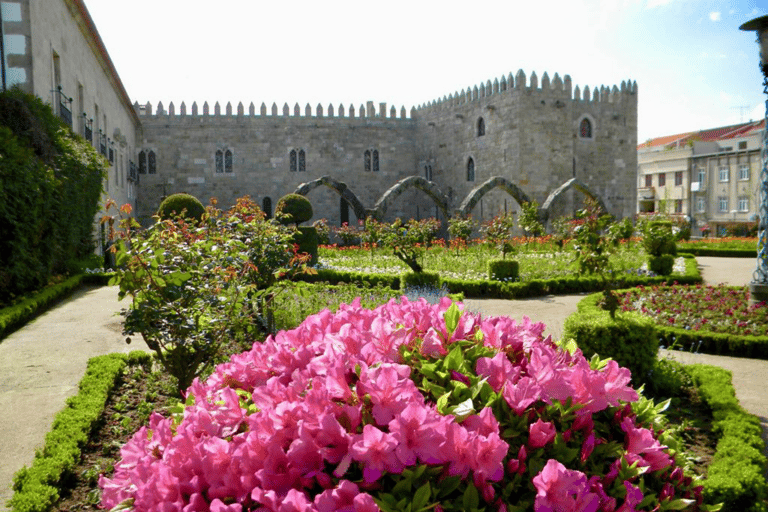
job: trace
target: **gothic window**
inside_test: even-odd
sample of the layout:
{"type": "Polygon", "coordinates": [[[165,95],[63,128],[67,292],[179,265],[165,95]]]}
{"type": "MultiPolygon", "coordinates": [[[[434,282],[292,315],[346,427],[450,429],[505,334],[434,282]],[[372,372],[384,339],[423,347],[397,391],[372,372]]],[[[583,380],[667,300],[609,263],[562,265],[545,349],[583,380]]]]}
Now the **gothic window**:
{"type": "Polygon", "coordinates": [[[425,165],[425,169],[424,167],[425,173],[425,179],[428,181],[432,181],[432,166],[430,165],[425,165]]]}
{"type": "Polygon", "coordinates": [[[297,170],[297,151],[293,148],[290,152],[290,171],[292,172],[296,172],[297,170]]]}
{"type": "Polygon", "coordinates": [[[233,171],[233,155],[231,150],[227,149],[224,153],[224,171],[227,173],[232,173],[233,171]]]}
{"type": "Polygon", "coordinates": [[[474,160],[470,157],[467,163],[467,181],[470,182],[474,182],[475,180],[475,167],[474,160]]]}
{"type": "Polygon", "coordinates": [[[583,118],[580,123],[579,130],[579,134],[580,138],[587,138],[589,139],[593,137],[592,132],[592,124],[588,118],[583,118]]]}
{"type": "Polygon", "coordinates": [[[306,170],[306,159],[305,152],[302,148],[298,153],[298,171],[301,172],[305,172],[306,170]]]}
{"type": "Polygon", "coordinates": [[[377,149],[369,150],[364,151],[364,168],[365,172],[379,172],[379,153],[377,149]]]}
{"type": "Polygon", "coordinates": [[[223,173],[224,171],[224,155],[222,150],[217,150],[215,156],[215,172],[218,173],[223,173]]]}
{"type": "Polygon", "coordinates": [[[266,217],[266,219],[271,219],[272,217],[272,201],[270,197],[264,197],[262,201],[262,210],[264,213],[266,217]]]}
{"type": "Polygon", "coordinates": [[[480,117],[477,122],[477,135],[478,137],[486,135],[485,134],[485,127],[484,118],[480,117]]]}
{"type": "Polygon", "coordinates": [[[156,161],[155,152],[152,150],[142,150],[139,154],[139,174],[156,174],[156,161]]]}

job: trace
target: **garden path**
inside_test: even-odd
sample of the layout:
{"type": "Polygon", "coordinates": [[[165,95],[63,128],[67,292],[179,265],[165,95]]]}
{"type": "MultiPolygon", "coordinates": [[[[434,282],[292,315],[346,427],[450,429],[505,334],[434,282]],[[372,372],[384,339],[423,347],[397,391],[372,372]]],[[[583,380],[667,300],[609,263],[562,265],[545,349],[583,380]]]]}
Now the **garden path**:
{"type": "Polygon", "coordinates": [[[128,303],[118,303],[118,287],[86,287],[77,291],[69,298],[0,342],[0,439],[7,440],[0,444],[0,511],[7,511],[6,503],[12,496],[12,477],[22,467],[31,465],[36,449],[41,447],[56,413],[64,407],[67,398],[77,393],[78,384],[85,372],[88,359],[100,355],[148,348],[139,338],[131,345],[126,344],[122,335],[122,319],[115,314],[128,303]]]}
{"type": "MultiPolygon", "coordinates": [[[[0,431],[0,438],[7,440],[0,444],[0,512],[9,510],[4,507],[12,495],[12,478],[16,471],[32,462],[35,450],[41,446],[56,413],[63,408],[67,397],[74,395],[89,358],[99,355],[148,348],[138,339],[131,345],[126,345],[121,334],[121,319],[117,314],[124,305],[117,301],[117,287],[94,287],[80,289],[73,296],[0,342],[0,431]]],[[[547,325],[545,333],[559,339],[565,318],[576,310],[576,305],[585,295],[551,296],[513,301],[472,299],[465,301],[469,309],[489,315],[508,315],[520,320],[524,314],[547,325]]],[[[768,396],[763,392],[764,382],[768,374],[768,361],[762,361],[672,352],[671,357],[725,367],[733,372],[733,380],[739,400],[746,409],[762,418],[764,434],[768,436],[768,396]]],[[[749,283],[755,262],[751,259],[717,258],[698,258],[705,281],[712,284],[723,282],[736,285],[749,283]]]]}

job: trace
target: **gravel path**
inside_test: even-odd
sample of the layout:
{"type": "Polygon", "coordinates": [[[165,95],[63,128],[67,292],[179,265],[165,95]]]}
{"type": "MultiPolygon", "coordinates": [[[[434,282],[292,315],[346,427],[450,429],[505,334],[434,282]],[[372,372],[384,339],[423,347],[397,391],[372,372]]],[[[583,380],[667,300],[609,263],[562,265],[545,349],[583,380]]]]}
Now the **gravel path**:
{"type": "MultiPolygon", "coordinates": [[[[117,314],[124,305],[117,301],[117,287],[83,288],[64,302],[0,342],[0,411],[0,436],[8,441],[0,444],[0,512],[7,511],[6,503],[12,495],[12,477],[21,467],[30,465],[36,449],[42,446],[55,414],[64,407],[66,398],[75,394],[89,358],[99,355],[148,348],[137,338],[129,347],[121,334],[121,319],[117,314]]],[[[764,436],[768,440],[768,397],[763,390],[764,382],[768,377],[768,361],[763,361],[675,352],[668,355],[686,362],[699,362],[723,367],[733,372],[733,380],[739,400],[746,409],[761,418],[764,436]]],[[[525,316],[548,325],[545,333],[557,338],[561,337],[564,319],[576,310],[576,305],[585,295],[569,295],[510,301],[490,299],[465,301],[468,308],[489,315],[507,315],[520,320],[525,316]]],[[[697,257],[706,283],[744,285],[751,280],[755,262],[751,259],[697,257]]]]}

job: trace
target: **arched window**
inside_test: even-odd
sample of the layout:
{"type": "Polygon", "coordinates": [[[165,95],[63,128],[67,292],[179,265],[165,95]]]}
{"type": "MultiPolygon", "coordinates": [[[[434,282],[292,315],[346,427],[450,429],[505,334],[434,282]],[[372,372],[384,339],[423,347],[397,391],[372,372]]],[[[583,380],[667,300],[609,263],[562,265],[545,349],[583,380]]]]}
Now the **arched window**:
{"type": "Polygon", "coordinates": [[[467,163],[467,181],[470,182],[474,182],[475,180],[475,169],[474,160],[470,157],[467,163]]]}
{"type": "Polygon", "coordinates": [[[367,149],[364,153],[364,170],[365,172],[369,172],[371,171],[372,163],[372,158],[371,151],[367,149]]]}
{"type": "Polygon", "coordinates": [[[432,181],[432,166],[430,165],[425,165],[425,179],[428,181],[432,181]]]}
{"type": "Polygon", "coordinates": [[[224,158],[223,151],[221,150],[217,150],[215,154],[215,172],[218,173],[223,173],[224,171],[224,158]]]}
{"type": "Polygon", "coordinates": [[[477,122],[477,135],[478,137],[486,135],[485,134],[485,127],[484,118],[480,117],[477,122]]]}
{"type": "Polygon", "coordinates": [[[589,119],[585,117],[581,120],[579,128],[579,134],[580,138],[593,138],[592,131],[592,125],[589,119]]]}
{"type": "Polygon", "coordinates": [[[297,151],[293,148],[290,152],[289,158],[290,162],[290,171],[292,172],[296,172],[297,170],[297,151]]]}
{"type": "Polygon", "coordinates": [[[306,170],[306,160],[305,151],[301,148],[298,153],[298,171],[301,172],[305,172],[306,170]]]}
{"type": "Polygon", "coordinates": [[[272,217],[272,201],[270,197],[264,197],[262,201],[262,210],[264,213],[266,217],[266,219],[271,219],[272,217]]]}
{"type": "Polygon", "coordinates": [[[224,154],[224,171],[227,173],[232,173],[233,171],[233,155],[231,150],[227,149],[224,154]]]}
{"type": "Polygon", "coordinates": [[[373,162],[373,172],[379,172],[379,151],[374,149],[372,152],[373,162]]]}
{"type": "Polygon", "coordinates": [[[141,151],[138,158],[139,160],[139,174],[146,174],[147,172],[147,158],[146,153],[145,151],[141,151]]]}
{"type": "Polygon", "coordinates": [[[155,152],[151,150],[148,153],[148,173],[151,174],[156,174],[157,170],[156,169],[156,159],[155,152]]]}

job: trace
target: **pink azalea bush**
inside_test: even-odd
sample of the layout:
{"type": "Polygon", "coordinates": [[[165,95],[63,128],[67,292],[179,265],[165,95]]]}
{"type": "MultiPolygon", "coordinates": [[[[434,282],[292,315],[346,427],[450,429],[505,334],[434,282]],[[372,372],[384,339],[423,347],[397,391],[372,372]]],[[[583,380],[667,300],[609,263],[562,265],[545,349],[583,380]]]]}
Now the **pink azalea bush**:
{"type": "Polygon", "coordinates": [[[369,311],[357,303],[308,317],[296,330],[283,331],[217,367],[205,382],[197,380],[188,388],[185,406],[168,419],[156,414],[123,448],[112,478],[101,476],[102,504],[107,509],[166,512],[319,511],[432,510],[570,511],[709,510],[702,502],[701,490],[675,462],[675,453],[658,428],[657,408],[629,386],[630,372],[612,361],[586,360],[577,348],[563,349],[542,335],[544,324],[471,314],[447,299],[435,305],[403,298],[369,311]]]}

